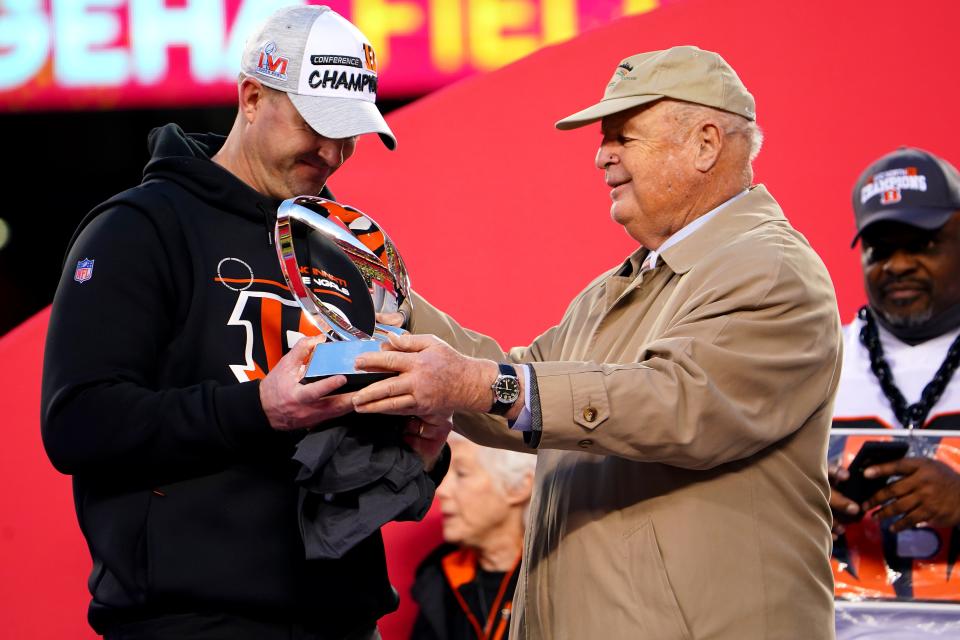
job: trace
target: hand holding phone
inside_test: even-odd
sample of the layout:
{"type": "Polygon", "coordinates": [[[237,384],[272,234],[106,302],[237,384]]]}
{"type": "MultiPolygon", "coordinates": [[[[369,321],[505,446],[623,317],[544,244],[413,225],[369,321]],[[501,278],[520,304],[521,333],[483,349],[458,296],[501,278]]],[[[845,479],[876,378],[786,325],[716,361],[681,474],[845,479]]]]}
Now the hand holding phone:
{"type": "MultiPolygon", "coordinates": [[[[898,460],[904,457],[909,449],[908,443],[903,441],[867,441],[862,446],[849,467],[849,478],[839,483],[835,490],[857,503],[861,505],[889,482],[887,477],[881,477],[869,479],[864,477],[863,471],[872,466],[898,460]]],[[[850,521],[858,520],[863,516],[862,511],[857,516],[849,517],[850,521]]]]}

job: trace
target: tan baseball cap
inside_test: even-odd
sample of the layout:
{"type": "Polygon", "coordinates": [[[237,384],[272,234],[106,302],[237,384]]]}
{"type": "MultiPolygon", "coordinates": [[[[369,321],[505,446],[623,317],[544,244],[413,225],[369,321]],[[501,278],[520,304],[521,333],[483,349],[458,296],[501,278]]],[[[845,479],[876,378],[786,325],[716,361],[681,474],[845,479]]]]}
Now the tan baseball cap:
{"type": "Polygon", "coordinates": [[[669,49],[638,54],[624,59],[617,67],[600,102],[559,121],[555,125],[557,129],[568,130],[584,126],[616,113],[665,98],[670,98],[712,107],[742,116],[753,122],[756,118],[755,100],[740,80],[736,73],[720,55],[694,46],[678,46],[669,49]]]}

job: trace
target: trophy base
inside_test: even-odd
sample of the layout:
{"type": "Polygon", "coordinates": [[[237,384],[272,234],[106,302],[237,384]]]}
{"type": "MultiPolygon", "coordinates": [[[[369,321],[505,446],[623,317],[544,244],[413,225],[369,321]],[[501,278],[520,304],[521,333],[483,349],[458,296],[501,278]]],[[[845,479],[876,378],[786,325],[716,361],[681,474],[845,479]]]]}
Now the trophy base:
{"type": "Polygon", "coordinates": [[[404,328],[378,323],[375,326],[375,331],[373,335],[374,338],[381,341],[386,341],[389,334],[401,335],[405,335],[408,333],[404,328]]]}
{"type": "Polygon", "coordinates": [[[347,383],[333,392],[338,394],[355,391],[375,382],[397,375],[397,372],[367,372],[357,370],[354,365],[355,358],[366,352],[380,351],[381,340],[372,339],[368,340],[355,340],[323,343],[316,347],[300,384],[306,384],[337,375],[346,375],[347,383]]]}

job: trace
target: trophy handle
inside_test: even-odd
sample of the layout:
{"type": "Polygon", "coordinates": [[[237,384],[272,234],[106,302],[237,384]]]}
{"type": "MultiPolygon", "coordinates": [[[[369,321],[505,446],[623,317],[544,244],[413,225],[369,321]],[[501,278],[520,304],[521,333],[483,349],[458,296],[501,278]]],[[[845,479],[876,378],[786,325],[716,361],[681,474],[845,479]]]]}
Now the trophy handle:
{"type": "Polygon", "coordinates": [[[313,228],[317,218],[326,219],[303,207],[298,206],[291,200],[286,200],[278,209],[275,230],[275,244],[282,271],[288,286],[311,321],[333,341],[372,340],[371,336],[360,330],[338,315],[329,311],[308,287],[304,284],[294,248],[291,221],[296,220],[313,228]]]}

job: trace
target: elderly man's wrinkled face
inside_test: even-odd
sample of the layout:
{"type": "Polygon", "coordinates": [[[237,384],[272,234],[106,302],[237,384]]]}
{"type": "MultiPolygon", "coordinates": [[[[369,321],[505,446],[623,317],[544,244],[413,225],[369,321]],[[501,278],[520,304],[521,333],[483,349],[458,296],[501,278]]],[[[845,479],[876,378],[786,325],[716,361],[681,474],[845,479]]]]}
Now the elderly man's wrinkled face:
{"type": "Polygon", "coordinates": [[[249,140],[252,179],[258,184],[252,185],[260,192],[278,199],[284,199],[300,195],[314,195],[319,193],[328,179],[355,151],[357,137],[333,139],[317,134],[302,118],[285,93],[267,90],[252,127],[249,140]]]}
{"type": "Polygon", "coordinates": [[[676,122],[671,116],[672,105],[665,100],[603,118],[601,125],[603,139],[596,157],[596,166],[604,171],[612,202],[610,213],[614,221],[624,226],[630,235],[641,242],[658,237],[663,240],[677,230],[678,217],[682,219],[686,199],[690,197],[690,186],[697,173],[693,170],[693,150],[688,137],[678,130],[676,122]]]}
{"type": "Polygon", "coordinates": [[[960,303],[960,212],[956,212],[941,229],[930,231],[895,222],[879,222],[867,228],[861,236],[861,256],[866,288],[871,307],[881,314],[891,326],[907,328],[919,327],[946,310],[960,303]]]}
{"type": "Polygon", "coordinates": [[[511,507],[499,484],[494,480],[477,459],[478,445],[459,439],[450,439],[449,444],[452,454],[450,469],[436,492],[443,518],[443,536],[446,542],[476,547],[480,547],[490,534],[500,528],[510,515],[511,507]]]}

